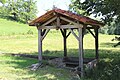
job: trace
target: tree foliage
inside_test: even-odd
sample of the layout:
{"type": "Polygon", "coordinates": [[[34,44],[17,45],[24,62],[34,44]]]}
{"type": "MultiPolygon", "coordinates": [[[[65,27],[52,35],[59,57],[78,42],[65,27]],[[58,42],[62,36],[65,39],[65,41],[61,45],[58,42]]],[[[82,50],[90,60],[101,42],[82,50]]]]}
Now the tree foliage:
{"type": "MultiPolygon", "coordinates": [[[[70,9],[78,13],[80,13],[84,15],[94,15],[96,17],[100,17],[102,21],[104,21],[107,25],[108,23],[109,28],[108,29],[110,28],[111,29],[113,29],[115,27],[117,27],[113,30],[117,31],[115,30],[118,30],[119,25],[120,21],[120,0],[83,0],[85,1],[81,0],[72,0],[71,4],[70,5],[70,9]],[[114,22],[114,26],[113,23],[110,22],[114,22]],[[114,27],[112,28],[110,27],[114,27]]],[[[119,32],[115,32],[113,33],[117,33],[119,32]]],[[[120,32],[119,33],[120,35],[120,32]]]]}
{"type": "Polygon", "coordinates": [[[22,23],[27,23],[27,21],[32,19],[36,17],[37,9],[36,5],[36,1],[34,0],[6,0],[6,1],[2,7],[0,7],[1,8],[0,12],[0,16],[6,18],[11,19],[17,21],[24,22],[22,23]]]}
{"type": "Polygon", "coordinates": [[[4,4],[6,1],[7,0],[0,0],[0,3],[4,4]]]}

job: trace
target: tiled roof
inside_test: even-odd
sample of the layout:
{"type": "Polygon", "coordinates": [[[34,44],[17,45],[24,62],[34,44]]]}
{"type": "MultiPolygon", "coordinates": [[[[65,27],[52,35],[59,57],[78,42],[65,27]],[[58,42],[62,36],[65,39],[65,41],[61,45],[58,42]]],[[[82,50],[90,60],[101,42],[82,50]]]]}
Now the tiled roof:
{"type": "Polygon", "coordinates": [[[31,26],[35,26],[36,23],[40,23],[41,24],[45,22],[58,15],[60,15],[68,18],[72,20],[72,21],[76,20],[74,21],[79,21],[81,23],[90,25],[103,26],[104,26],[104,23],[101,22],[90,18],[85,16],[83,16],[73,13],[72,12],[59,9],[56,9],[49,11],[43,15],[37,18],[28,24],[31,26]]]}

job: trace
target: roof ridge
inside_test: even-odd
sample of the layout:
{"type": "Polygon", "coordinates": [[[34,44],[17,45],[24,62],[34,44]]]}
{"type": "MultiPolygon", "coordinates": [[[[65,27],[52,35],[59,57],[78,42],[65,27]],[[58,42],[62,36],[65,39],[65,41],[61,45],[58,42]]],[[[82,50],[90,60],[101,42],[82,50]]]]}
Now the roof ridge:
{"type": "Polygon", "coordinates": [[[85,16],[81,14],[78,14],[74,12],[68,10],[67,12],[67,10],[63,10],[59,8],[55,8],[51,10],[46,12],[46,13],[41,16],[37,18],[31,22],[30,23],[29,25],[35,25],[35,23],[42,23],[40,22],[44,23],[42,22],[49,20],[48,19],[49,17],[49,19],[57,15],[52,14],[54,13],[54,12],[59,14],[70,18],[76,20],[85,24],[94,25],[98,25],[99,27],[99,25],[103,26],[105,24],[100,21],[95,20],[89,17],[85,16]],[[43,20],[44,20],[45,21],[43,21],[43,20]]]}

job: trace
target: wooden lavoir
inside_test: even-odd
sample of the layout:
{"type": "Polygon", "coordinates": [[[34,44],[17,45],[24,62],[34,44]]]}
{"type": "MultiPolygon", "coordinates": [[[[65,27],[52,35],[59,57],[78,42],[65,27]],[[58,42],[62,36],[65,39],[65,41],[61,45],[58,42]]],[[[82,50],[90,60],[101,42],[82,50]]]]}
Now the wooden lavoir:
{"type": "Polygon", "coordinates": [[[81,77],[83,77],[84,71],[83,66],[84,68],[83,64],[85,60],[84,56],[83,47],[83,40],[86,29],[87,30],[91,33],[95,40],[95,60],[98,60],[99,59],[98,48],[98,29],[103,26],[105,25],[101,22],[96,20],[94,20],[88,17],[76,14],[69,11],[62,10],[57,8],[54,9],[49,11],[43,15],[37,18],[29,23],[29,26],[36,26],[38,30],[38,59],[40,63],[42,60],[42,42],[49,31],[52,29],[60,30],[63,37],[64,51],[64,58],[68,57],[67,54],[67,39],[71,33],[72,34],[73,34],[76,39],[77,39],[79,47],[78,45],[79,54],[78,52],[79,55],[78,58],[78,66],[80,69],[80,73],[81,77]],[[78,32],[78,34],[77,34],[73,31],[77,30],[78,32]]]}

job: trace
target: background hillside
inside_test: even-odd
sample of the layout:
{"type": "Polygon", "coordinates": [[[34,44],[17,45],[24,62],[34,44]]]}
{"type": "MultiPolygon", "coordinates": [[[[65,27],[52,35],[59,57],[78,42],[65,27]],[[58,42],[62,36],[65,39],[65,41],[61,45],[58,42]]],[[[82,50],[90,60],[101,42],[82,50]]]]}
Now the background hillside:
{"type": "Polygon", "coordinates": [[[0,18],[0,35],[16,35],[20,34],[18,35],[22,34],[20,35],[29,34],[36,34],[37,32],[36,28],[35,27],[31,27],[27,25],[29,24],[24,24],[13,21],[0,18]]]}

